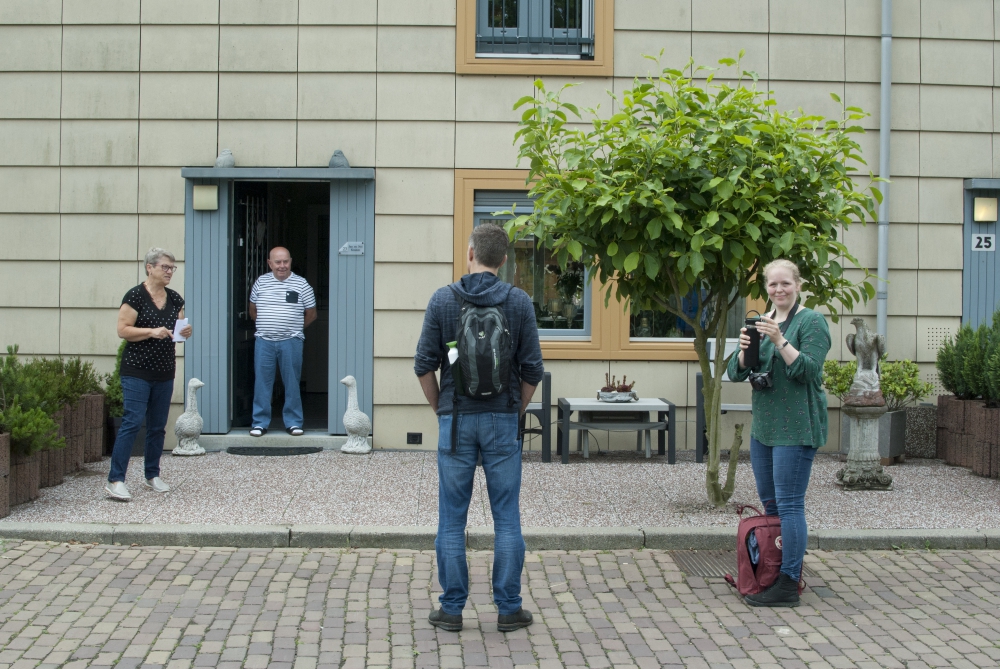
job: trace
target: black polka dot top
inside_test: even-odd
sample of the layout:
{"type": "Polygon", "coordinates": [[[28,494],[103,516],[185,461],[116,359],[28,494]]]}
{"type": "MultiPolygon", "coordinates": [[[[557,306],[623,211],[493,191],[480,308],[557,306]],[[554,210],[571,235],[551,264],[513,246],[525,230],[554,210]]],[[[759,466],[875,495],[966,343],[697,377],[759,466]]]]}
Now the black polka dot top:
{"type": "MultiPolygon", "coordinates": [[[[152,338],[136,342],[128,342],[122,355],[121,375],[135,377],[148,381],[162,381],[173,380],[175,376],[175,343],[170,339],[159,339],[152,338]]],[[[143,283],[126,292],[121,304],[127,304],[138,313],[134,326],[140,328],[153,328],[164,327],[172,331],[184,304],[184,300],[176,291],[166,288],[167,300],[163,309],[158,309],[143,283]]]]}

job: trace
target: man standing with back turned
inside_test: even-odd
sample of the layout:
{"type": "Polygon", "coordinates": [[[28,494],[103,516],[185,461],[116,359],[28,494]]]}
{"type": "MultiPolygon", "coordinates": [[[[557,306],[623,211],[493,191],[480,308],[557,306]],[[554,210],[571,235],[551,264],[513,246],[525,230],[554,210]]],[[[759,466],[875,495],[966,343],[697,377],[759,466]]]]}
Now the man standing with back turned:
{"type": "Polygon", "coordinates": [[[280,371],[285,391],[283,418],[286,431],[293,436],[302,436],[304,419],[300,390],[300,383],[305,329],[317,318],[316,300],[312,289],[304,278],[291,271],[292,260],[287,248],[275,247],[269,252],[268,265],[272,271],[259,277],[251,290],[249,312],[256,325],[254,358],[255,380],[251,436],[260,437],[266,433],[271,420],[271,402],[276,366],[280,371]]]}
{"type": "Polygon", "coordinates": [[[526,547],[521,532],[519,501],[522,462],[519,420],[544,372],[532,302],[525,292],[499,280],[497,272],[507,259],[508,237],[502,226],[482,223],[471,235],[467,255],[468,273],[459,281],[436,291],[429,302],[415,356],[415,370],[427,400],[438,416],[439,524],[435,542],[442,606],[430,614],[429,623],[452,632],[462,629],[462,614],[469,592],[465,532],[477,460],[481,453],[494,523],[495,543],[492,581],[500,631],[506,632],[531,625],[533,615],[521,607],[520,581],[526,547]],[[434,371],[441,369],[440,389],[434,371]],[[453,374],[462,369],[458,386],[453,374]],[[458,345],[449,352],[449,343],[458,345]]]}

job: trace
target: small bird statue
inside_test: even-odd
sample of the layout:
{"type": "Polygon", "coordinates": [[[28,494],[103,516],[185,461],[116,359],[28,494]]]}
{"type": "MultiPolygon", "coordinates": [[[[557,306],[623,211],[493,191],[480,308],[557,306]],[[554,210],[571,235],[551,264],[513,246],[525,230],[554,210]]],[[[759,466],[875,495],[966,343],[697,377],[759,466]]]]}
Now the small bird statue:
{"type": "Polygon", "coordinates": [[[350,165],[341,149],[336,149],[334,152],[329,162],[329,168],[349,168],[350,165]]]}
{"type": "Polygon", "coordinates": [[[192,456],[205,454],[204,448],[199,445],[197,440],[201,433],[203,426],[203,420],[198,411],[196,396],[196,391],[205,385],[199,379],[193,378],[188,382],[187,393],[187,401],[186,410],[176,419],[174,431],[178,439],[178,443],[171,453],[177,456],[192,456]]]}
{"type": "Polygon", "coordinates": [[[371,430],[371,422],[368,416],[359,409],[357,397],[357,384],[355,378],[349,375],[339,381],[348,388],[348,406],[343,418],[343,422],[348,434],[348,441],[341,447],[341,452],[356,454],[365,454],[370,452],[372,448],[367,439],[371,430]]]}
{"type": "Polygon", "coordinates": [[[845,402],[850,404],[879,405],[884,403],[880,388],[880,381],[879,362],[886,351],[886,341],[884,336],[870,331],[862,318],[856,317],[851,322],[856,328],[856,334],[847,334],[846,343],[849,350],[857,359],[857,371],[845,402]]]}
{"type": "Polygon", "coordinates": [[[215,168],[231,168],[235,167],[235,159],[230,149],[223,149],[215,162],[215,168]]]}

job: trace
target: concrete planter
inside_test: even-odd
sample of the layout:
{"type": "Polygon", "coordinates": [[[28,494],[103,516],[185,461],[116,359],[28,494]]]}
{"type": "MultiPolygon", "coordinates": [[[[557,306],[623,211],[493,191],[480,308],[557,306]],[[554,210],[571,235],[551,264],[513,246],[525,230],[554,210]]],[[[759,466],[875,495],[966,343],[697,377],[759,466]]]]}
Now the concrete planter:
{"type": "MultiPolygon", "coordinates": [[[[899,459],[905,455],[906,443],[906,419],[907,415],[904,409],[883,414],[879,419],[879,453],[883,466],[894,464],[899,459]]],[[[850,424],[848,416],[841,411],[841,454],[846,456],[850,449],[850,424]]]]}
{"type": "Polygon", "coordinates": [[[84,445],[84,463],[98,462],[103,458],[104,428],[104,394],[96,393],[82,397],[79,403],[83,405],[84,413],[83,439],[84,445]]]}
{"type": "Polygon", "coordinates": [[[906,457],[927,458],[937,458],[937,408],[929,405],[923,406],[906,407],[905,446],[905,453],[906,457]]]}
{"type": "Polygon", "coordinates": [[[82,399],[73,406],[68,406],[65,410],[68,420],[65,434],[67,443],[64,454],[64,473],[68,474],[82,470],[85,459],[85,445],[84,441],[86,410],[85,403],[82,399]]]}
{"type": "Polygon", "coordinates": [[[974,422],[972,429],[972,459],[971,466],[973,474],[985,477],[993,477],[993,460],[999,439],[997,432],[1000,428],[1000,409],[983,407],[973,412],[974,422]]]}
{"type": "Polygon", "coordinates": [[[10,461],[9,492],[8,499],[11,506],[33,500],[38,498],[40,485],[40,453],[35,453],[29,456],[23,456],[10,452],[10,461]]]}
{"type": "Polygon", "coordinates": [[[10,450],[10,437],[9,433],[0,434],[0,518],[8,516],[10,511],[9,496],[10,450]]]}

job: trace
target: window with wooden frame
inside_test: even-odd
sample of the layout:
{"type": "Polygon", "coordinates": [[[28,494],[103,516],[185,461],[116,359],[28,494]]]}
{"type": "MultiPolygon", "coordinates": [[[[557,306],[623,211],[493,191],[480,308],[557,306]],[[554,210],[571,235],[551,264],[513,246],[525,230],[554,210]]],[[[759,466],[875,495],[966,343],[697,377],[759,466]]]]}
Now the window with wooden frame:
{"type": "Polygon", "coordinates": [[[614,0],[457,0],[456,69],[458,73],[593,76],[613,76],[614,0]]]}
{"type": "MultiPolygon", "coordinates": [[[[512,250],[513,261],[509,258],[507,265],[513,264],[501,278],[525,289],[536,304],[543,354],[546,359],[643,360],[697,360],[692,341],[680,327],[677,318],[665,314],[641,312],[633,316],[612,296],[605,307],[605,290],[597,283],[584,284],[579,291],[557,284],[561,274],[539,272],[538,265],[547,266],[543,250],[537,249],[530,240],[512,250]],[[552,298],[559,299],[560,305],[552,304],[552,298]]],[[[465,274],[468,240],[476,224],[499,218],[492,213],[510,209],[510,204],[521,202],[514,211],[524,208],[530,203],[523,194],[519,200],[516,193],[526,193],[527,170],[485,170],[457,169],[455,173],[454,242],[454,280],[465,274]],[[502,207],[500,202],[512,201],[502,207]]],[[[733,337],[737,337],[746,307],[764,311],[764,303],[738,300],[728,318],[733,337]]]]}

